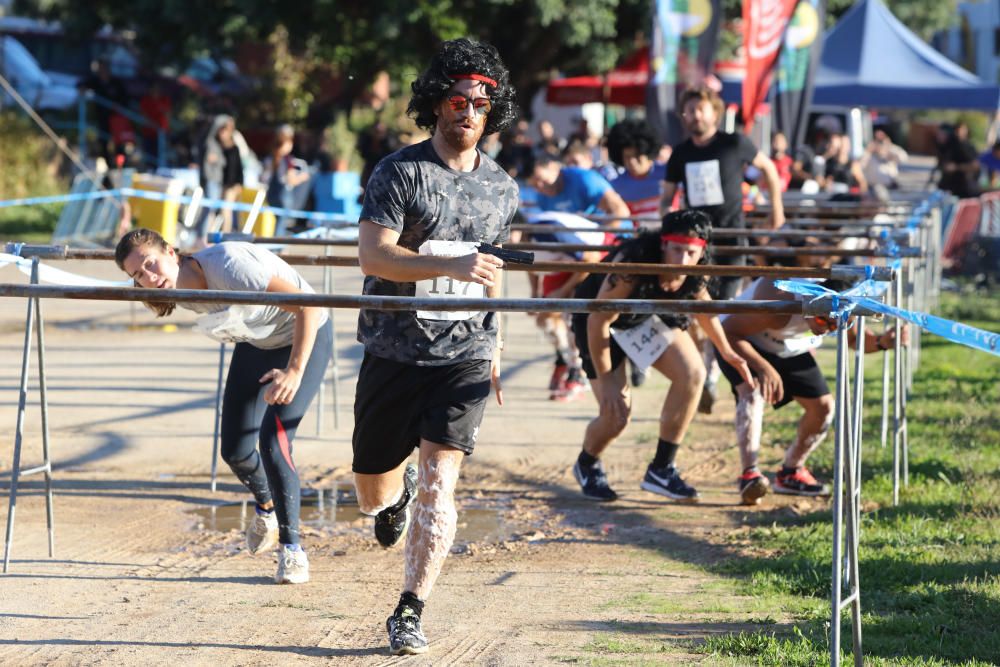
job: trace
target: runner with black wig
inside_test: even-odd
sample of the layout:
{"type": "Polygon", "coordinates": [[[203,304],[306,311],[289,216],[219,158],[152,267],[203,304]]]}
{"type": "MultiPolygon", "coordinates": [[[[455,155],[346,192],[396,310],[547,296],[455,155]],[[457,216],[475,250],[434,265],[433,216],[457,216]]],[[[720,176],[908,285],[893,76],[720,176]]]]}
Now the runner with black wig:
{"type": "MultiPolygon", "coordinates": [[[[574,314],[573,327],[585,370],[599,404],[599,414],[587,426],[582,449],[572,471],[586,497],[612,502],[619,496],[610,487],[600,456],[625,429],[631,415],[631,397],[623,363],[627,356],[639,368],[652,366],[671,381],[660,415],[659,439],[655,456],[646,472],[640,488],[681,502],[696,502],[699,494],[681,476],[673,461],[694,415],[706,373],[698,349],[687,331],[689,316],[602,313],[574,314]]],[[[694,265],[709,263],[707,246],[711,233],[711,219],[703,212],[687,210],[664,215],[660,233],[644,232],[609,254],[605,261],[694,265]]],[[[576,290],[575,298],[662,300],[666,299],[711,300],[703,276],[593,274],[576,290]]],[[[725,359],[740,371],[746,383],[755,384],[746,363],[729,345],[717,316],[704,314],[694,316],[725,359]]]]}
{"type": "MultiPolygon", "coordinates": [[[[366,348],[356,388],[353,472],[361,510],[375,517],[375,536],[382,546],[394,546],[406,535],[404,588],[398,604],[386,624],[393,654],[424,653],[429,645],[421,627],[421,612],[453,543],[457,519],[454,495],[462,459],[473,451],[492,382],[500,405],[499,352],[503,347],[496,313],[428,311],[400,312],[361,310],[357,336],[366,348]],[[417,447],[419,468],[405,463],[417,447]]],[[[515,181],[476,146],[483,134],[504,130],[515,118],[514,88],[495,47],[461,38],[444,43],[425,72],[413,84],[408,111],[420,126],[431,131],[432,138],[389,155],[377,165],[369,181],[360,218],[359,255],[366,295],[449,297],[499,297],[502,260],[475,250],[480,242],[497,245],[507,240],[519,200],[515,181]]]]}

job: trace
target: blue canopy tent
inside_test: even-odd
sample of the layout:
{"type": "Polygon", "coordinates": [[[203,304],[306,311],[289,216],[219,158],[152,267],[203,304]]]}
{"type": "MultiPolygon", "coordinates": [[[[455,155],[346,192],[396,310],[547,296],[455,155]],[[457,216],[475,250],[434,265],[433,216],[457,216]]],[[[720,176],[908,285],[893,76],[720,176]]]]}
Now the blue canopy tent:
{"type": "Polygon", "coordinates": [[[985,82],[948,59],[911,32],[878,0],[861,0],[850,9],[831,30],[826,33],[812,101],[814,105],[863,106],[886,108],[928,108],[996,110],[1000,107],[1000,87],[985,82]]]}

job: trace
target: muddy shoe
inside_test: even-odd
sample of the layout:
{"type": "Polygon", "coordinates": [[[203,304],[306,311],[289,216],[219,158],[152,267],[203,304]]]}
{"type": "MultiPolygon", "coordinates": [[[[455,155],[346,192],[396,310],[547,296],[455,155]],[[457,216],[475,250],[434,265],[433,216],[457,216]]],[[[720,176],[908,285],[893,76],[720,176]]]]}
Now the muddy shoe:
{"type": "Polygon", "coordinates": [[[309,563],[305,552],[299,545],[284,545],[279,554],[278,568],[275,577],[275,582],[279,584],[301,584],[309,581],[309,563]]]}
{"type": "Polygon", "coordinates": [[[739,480],[739,491],[741,498],[741,503],[745,505],[755,505],[759,504],[761,500],[769,491],[770,483],[766,477],[756,470],[751,470],[743,474],[739,480]]]}
{"type": "Polygon", "coordinates": [[[573,471],[574,476],[580,485],[584,496],[598,501],[613,501],[618,498],[618,494],[612,490],[608,483],[606,474],[602,464],[599,460],[595,465],[585,468],[578,461],[574,464],[573,471]]]}
{"type": "Polygon", "coordinates": [[[655,468],[651,464],[648,468],[641,485],[641,489],[682,502],[694,503],[698,501],[699,493],[682,479],[676,467],[671,465],[655,468]]]}
{"type": "Polygon", "coordinates": [[[387,508],[375,515],[374,530],[378,543],[384,547],[389,548],[399,543],[405,535],[410,521],[412,510],[412,504],[416,494],[417,470],[413,463],[407,465],[404,474],[404,493],[403,497],[396,506],[387,508]]]}
{"type": "Polygon", "coordinates": [[[272,549],[278,544],[279,536],[278,520],[273,510],[269,512],[261,510],[258,506],[255,511],[255,516],[248,526],[246,532],[246,543],[249,552],[255,555],[272,549]]]}
{"type": "Polygon", "coordinates": [[[775,483],[775,492],[785,494],[807,496],[816,496],[829,495],[829,490],[827,486],[817,481],[808,469],[803,467],[792,469],[783,468],[777,473],[775,483]]]}
{"type": "Polygon", "coordinates": [[[401,606],[387,619],[386,626],[389,636],[390,652],[395,655],[412,655],[425,653],[428,649],[428,642],[422,631],[419,615],[411,608],[407,606],[401,606]]]}

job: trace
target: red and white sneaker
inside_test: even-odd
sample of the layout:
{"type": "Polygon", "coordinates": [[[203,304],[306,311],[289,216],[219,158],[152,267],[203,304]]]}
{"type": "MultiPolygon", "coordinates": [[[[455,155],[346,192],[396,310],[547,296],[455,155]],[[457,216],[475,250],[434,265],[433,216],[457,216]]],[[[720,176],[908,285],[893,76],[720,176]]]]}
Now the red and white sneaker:
{"type": "Polygon", "coordinates": [[[560,402],[569,402],[576,400],[585,396],[590,386],[585,377],[580,380],[570,380],[566,382],[565,387],[561,392],[554,396],[553,400],[560,402]]]}
{"type": "Polygon", "coordinates": [[[827,486],[817,481],[808,469],[804,467],[799,467],[790,472],[783,468],[777,472],[774,488],[777,493],[806,496],[816,496],[829,495],[829,490],[827,486]]]}
{"type": "Polygon", "coordinates": [[[564,388],[569,371],[568,365],[564,364],[555,364],[549,383],[549,388],[550,392],[554,392],[564,388]]]}
{"type": "Polygon", "coordinates": [[[759,504],[762,498],[769,492],[770,484],[767,478],[757,470],[754,469],[743,473],[739,479],[739,493],[741,497],[741,503],[745,505],[755,505],[759,504]]]}

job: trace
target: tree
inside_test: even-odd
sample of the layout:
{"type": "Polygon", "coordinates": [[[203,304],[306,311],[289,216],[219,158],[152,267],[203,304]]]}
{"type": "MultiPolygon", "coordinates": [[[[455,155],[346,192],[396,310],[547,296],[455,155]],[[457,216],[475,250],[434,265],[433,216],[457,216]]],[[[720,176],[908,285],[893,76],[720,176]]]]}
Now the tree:
{"type": "Polygon", "coordinates": [[[85,35],[105,25],[132,30],[147,66],[158,67],[166,65],[183,66],[193,57],[205,53],[231,56],[245,42],[265,44],[278,29],[286,30],[288,51],[316,69],[329,68],[341,76],[341,100],[354,100],[378,71],[386,70],[398,81],[410,81],[423,68],[441,41],[465,35],[494,43],[506,60],[523,104],[545,83],[553,70],[574,73],[604,73],[634,48],[636,39],[651,19],[652,0],[350,0],[215,0],[208,2],[181,0],[47,0],[43,3],[20,0],[22,12],[62,20],[68,28],[85,35]]]}

